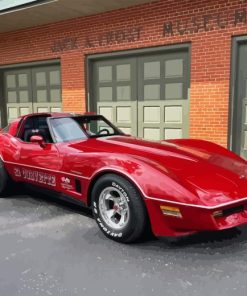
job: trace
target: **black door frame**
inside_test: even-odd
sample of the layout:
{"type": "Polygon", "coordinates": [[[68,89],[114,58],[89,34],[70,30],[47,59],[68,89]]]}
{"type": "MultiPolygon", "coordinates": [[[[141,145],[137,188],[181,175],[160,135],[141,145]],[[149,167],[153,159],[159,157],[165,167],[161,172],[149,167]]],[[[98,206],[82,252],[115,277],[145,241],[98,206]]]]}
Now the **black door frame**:
{"type": "Polygon", "coordinates": [[[243,35],[245,36],[234,36],[232,39],[232,43],[231,64],[231,68],[230,89],[229,112],[228,138],[228,148],[233,151],[237,153],[240,151],[236,151],[236,147],[234,144],[234,129],[236,125],[237,111],[238,101],[237,103],[238,97],[238,69],[239,49],[240,45],[245,44],[247,45],[247,35],[243,35]]]}

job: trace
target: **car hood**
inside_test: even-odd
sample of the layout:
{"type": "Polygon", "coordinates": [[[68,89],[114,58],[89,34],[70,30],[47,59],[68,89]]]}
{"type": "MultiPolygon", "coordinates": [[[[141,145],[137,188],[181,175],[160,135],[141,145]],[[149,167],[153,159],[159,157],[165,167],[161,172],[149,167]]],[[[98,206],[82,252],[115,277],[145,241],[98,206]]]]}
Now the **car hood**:
{"type": "Polygon", "coordinates": [[[245,197],[247,197],[247,167],[246,162],[227,156],[213,152],[207,151],[206,144],[204,149],[193,147],[189,139],[186,145],[180,144],[175,144],[171,142],[165,141],[156,142],[148,141],[132,137],[120,136],[101,138],[95,139],[99,144],[100,150],[107,152],[128,154],[151,163],[158,163],[159,167],[179,183],[183,185],[195,193],[204,204],[211,206],[245,197]]]}

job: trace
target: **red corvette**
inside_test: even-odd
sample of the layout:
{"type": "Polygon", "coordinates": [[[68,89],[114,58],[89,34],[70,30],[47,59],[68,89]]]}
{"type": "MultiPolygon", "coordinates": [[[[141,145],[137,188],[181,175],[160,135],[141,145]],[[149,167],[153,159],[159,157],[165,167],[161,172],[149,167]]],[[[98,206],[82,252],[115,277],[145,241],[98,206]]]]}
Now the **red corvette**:
{"type": "Polygon", "coordinates": [[[126,243],[136,241],[150,226],[155,236],[177,236],[207,230],[220,230],[237,226],[247,222],[247,165],[246,161],[226,149],[213,143],[200,140],[175,140],[154,142],[138,139],[124,134],[101,115],[76,115],[61,113],[27,115],[17,119],[0,132],[0,195],[4,196],[5,191],[11,182],[23,182],[43,188],[79,201],[86,206],[91,207],[95,218],[100,228],[106,236],[116,241],[126,243]]]}

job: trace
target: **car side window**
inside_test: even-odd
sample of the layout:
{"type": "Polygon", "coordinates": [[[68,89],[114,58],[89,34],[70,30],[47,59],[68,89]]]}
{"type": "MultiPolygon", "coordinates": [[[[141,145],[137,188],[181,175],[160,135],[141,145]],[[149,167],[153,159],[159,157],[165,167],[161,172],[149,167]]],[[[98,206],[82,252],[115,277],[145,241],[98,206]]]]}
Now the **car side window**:
{"type": "Polygon", "coordinates": [[[63,142],[77,140],[81,139],[85,139],[87,138],[86,134],[80,126],[74,119],[70,118],[55,118],[50,121],[54,136],[57,142],[63,142]]]}
{"type": "Polygon", "coordinates": [[[43,137],[45,142],[48,143],[53,143],[53,142],[49,129],[47,122],[47,116],[37,116],[35,117],[28,117],[24,123],[24,128],[23,126],[22,131],[19,137],[22,141],[26,142],[30,142],[31,137],[34,135],[39,135],[43,137]]]}

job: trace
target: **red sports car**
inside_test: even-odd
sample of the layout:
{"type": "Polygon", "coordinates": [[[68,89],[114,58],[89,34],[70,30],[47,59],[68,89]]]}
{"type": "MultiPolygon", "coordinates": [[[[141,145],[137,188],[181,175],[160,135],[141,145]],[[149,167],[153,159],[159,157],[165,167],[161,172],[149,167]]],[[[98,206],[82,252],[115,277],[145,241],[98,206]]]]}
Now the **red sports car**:
{"type": "Polygon", "coordinates": [[[91,207],[96,221],[103,232],[107,237],[119,242],[129,243],[139,239],[150,226],[155,236],[177,236],[207,230],[220,230],[237,226],[247,222],[247,164],[245,160],[224,148],[213,143],[200,140],[175,140],[155,142],[147,141],[126,135],[101,115],[77,115],[61,113],[43,113],[23,116],[14,121],[7,127],[0,132],[0,195],[4,196],[5,191],[11,182],[21,182],[31,184],[58,194],[79,201],[87,207],[91,207]]]}

